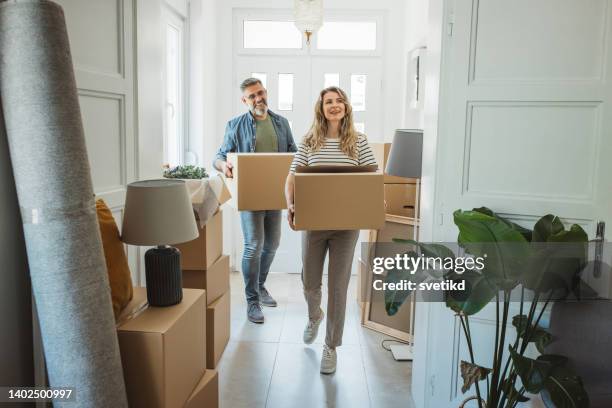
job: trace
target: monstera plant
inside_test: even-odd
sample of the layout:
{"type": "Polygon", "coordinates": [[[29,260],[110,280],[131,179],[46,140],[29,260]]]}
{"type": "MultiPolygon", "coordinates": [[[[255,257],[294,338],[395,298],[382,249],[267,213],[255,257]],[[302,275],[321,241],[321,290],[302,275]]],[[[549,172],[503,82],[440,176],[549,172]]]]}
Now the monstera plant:
{"type": "MultiPolygon", "coordinates": [[[[489,209],[483,207],[467,211],[458,210],[454,214],[454,221],[459,230],[458,249],[468,256],[487,258],[482,270],[462,270],[460,274],[456,269],[419,271],[391,270],[387,275],[386,282],[397,282],[405,279],[421,281],[428,279],[465,281],[466,290],[460,291],[445,291],[444,296],[445,305],[458,316],[469,352],[469,361],[462,361],[460,369],[464,381],[462,393],[473,387],[476,394],[463,401],[475,400],[480,408],[509,408],[528,400],[526,393],[541,394],[545,402],[556,407],[589,407],[589,400],[579,377],[573,372],[565,356],[546,354],[544,349],[554,339],[540,324],[542,316],[554,300],[567,297],[580,297],[585,288],[579,282],[579,275],[587,260],[587,234],[579,225],[573,225],[567,230],[557,216],[547,215],[539,219],[531,231],[499,216],[489,209]],[[496,328],[491,366],[480,365],[475,359],[472,333],[470,329],[470,317],[478,313],[491,301],[496,306],[496,328]],[[519,315],[509,316],[511,298],[520,302],[519,315]],[[535,358],[527,353],[529,344],[534,344],[540,355],[535,358]],[[510,321],[516,329],[516,337],[512,339],[506,329],[510,321]],[[479,383],[486,379],[486,388],[479,383]]],[[[395,242],[407,244],[414,249],[406,252],[410,256],[423,256],[456,259],[457,255],[449,246],[396,239],[395,242]]],[[[409,291],[385,291],[386,312],[393,316],[409,294],[409,291]]]]}

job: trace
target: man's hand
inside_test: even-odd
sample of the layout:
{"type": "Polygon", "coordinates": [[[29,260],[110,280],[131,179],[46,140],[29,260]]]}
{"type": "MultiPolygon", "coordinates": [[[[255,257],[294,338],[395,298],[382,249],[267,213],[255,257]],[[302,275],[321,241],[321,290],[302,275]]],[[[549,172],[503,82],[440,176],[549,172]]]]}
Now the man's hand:
{"type": "Polygon", "coordinates": [[[294,214],[295,210],[294,204],[289,204],[288,207],[287,213],[287,217],[289,225],[292,230],[295,230],[294,218],[294,214]]]}
{"type": "Polygon", "coordinates": [[[232,171],[233,167],[231,163],[229,162],[223,162],[222,165],[222,170],[226,178],[233,178],[233,174],[232,171]]]}

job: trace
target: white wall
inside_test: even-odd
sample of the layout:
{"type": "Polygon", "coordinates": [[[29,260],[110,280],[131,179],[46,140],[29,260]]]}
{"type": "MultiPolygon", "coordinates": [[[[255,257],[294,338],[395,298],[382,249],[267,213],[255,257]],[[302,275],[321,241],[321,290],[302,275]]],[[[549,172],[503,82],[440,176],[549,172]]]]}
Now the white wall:
{"type": "Polygon", "coordinates": [[[424,126],[424,109],[423,99],[426,85],[425,70],[427,62],[427,51],[418,49],[427,46],[428,12],[429,0],[407,0],[405,6],[405,12],[403,20],[405,25],[405,40],[402,58],[403,63],[402,80],[402,90],[404,91],[402,103],[402,127],[409,129],[422,129],[424,126]],[[415,74],[415,69],[411,62],[410,58],[411,54],[419,52],[421,56],[420,65],[421,72],[419,89],[421,101],[416,108],[410,104],[409,95],[413,95],[415,86],[412,79],[415,74]]]}

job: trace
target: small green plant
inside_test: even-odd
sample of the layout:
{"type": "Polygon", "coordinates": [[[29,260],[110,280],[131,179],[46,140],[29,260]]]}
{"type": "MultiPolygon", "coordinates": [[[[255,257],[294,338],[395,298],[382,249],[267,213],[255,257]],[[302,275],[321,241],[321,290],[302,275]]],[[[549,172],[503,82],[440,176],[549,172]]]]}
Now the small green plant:
{"type": "MultiPolygon", "coordinates": [[[[415,276],[409,271],[395,270],[389,271],[386,281],[441,279],[464,281],[469,289],[461,293],[447,291],[444,298],[446,305],[458,318],[465,336],[470,360],[461,362],[460,370],[464,383],[462,389],[464,393],[474,385],[476,394],[463,401],[476,400],[480,408],[512,408],[528,400],[525,393],[542,394],[546,402],[551,402],[557,407],[585,408],[589,406],[589,399],[580,378],[572,369],[566,356],[547,354],[545,348],[555,339],[539,324],[543,314],[553,300],[572,296],[578,299],[592,289],[580,282],[579,275],[587,261],[587,235],[581,227],[574,224],[567,230],[559,218],[549,214],[539,219],[532,230],[526,229],[496,214],[488,208],[483,207],[467,211],[455,210],[454,221],[459,230],[458,245],[466,253],[475,257],[488,257],[483,270],[468,270],[460,273],[455,270],[419,270],[415,276]],[[470,317],[481,311],[490,302],[494,302],[496,310],[496,328],[493,354],[489,368],[475,362],[470,317]],[[520,297],[520,313],[513,317],[508,316],[513,291],[520,297]],[[506,347],[508,322],[517,329],[515,339],[506,347]],[[534,344],[540,355],[535,358],[527,357],[526,352],[530,343],[534,344]],[[478,383],[487,380],[485,389],[478,383]]],[[[412,240],[393,239],[398,243],[408,244],[412,250],[405,252],[410,256],[418,256],[415,247],[427,257],[456,258],[454,251],[443,244],[420,243],[412,240]]],[[[384,295],[388,315],[394,315],[408,296],[407,291],[388,291],[384,295]]]]}
{"type": "Polygon", "coordinates": [[[208,177],[205,168],[192,165],[180,165],[175,167],[165,169],[163,175],[166,178],[189,179],[200,179],[208,177]]]}

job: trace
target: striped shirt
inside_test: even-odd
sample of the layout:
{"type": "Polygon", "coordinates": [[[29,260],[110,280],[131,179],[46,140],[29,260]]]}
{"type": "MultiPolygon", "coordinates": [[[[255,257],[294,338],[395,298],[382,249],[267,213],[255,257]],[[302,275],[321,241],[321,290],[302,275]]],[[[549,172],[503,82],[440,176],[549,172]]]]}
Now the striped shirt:
{"type": "Polygon", "coordinates": [[[341,150],[340,139],[332,139],[326,138],[324,144],[319,151],[311,152],[309,148],[305,146],[303,142],[299,144],[298,150],[295,154],[290,170],[290,174],[294,174],[297,166],[337,165],[377,165],[376,160],[364,134],[358,134],[357,146],[358,148],[358,154],[356,159],[349,157],[341,150]]]}

